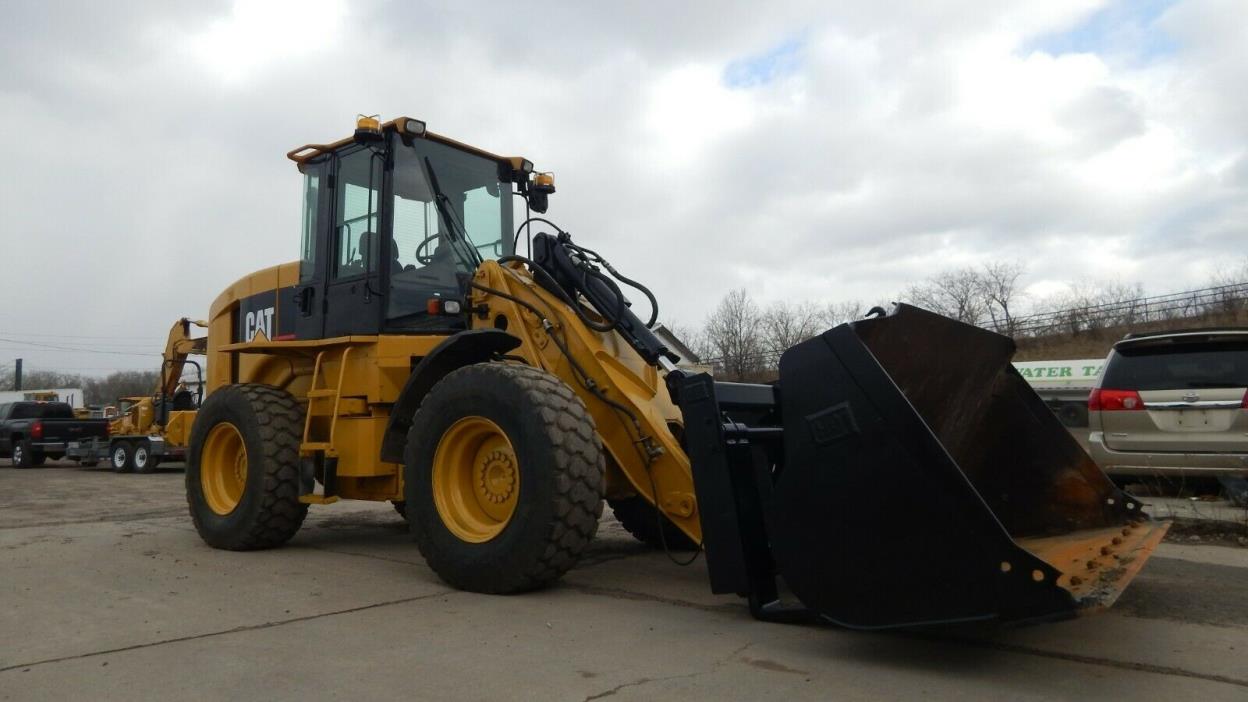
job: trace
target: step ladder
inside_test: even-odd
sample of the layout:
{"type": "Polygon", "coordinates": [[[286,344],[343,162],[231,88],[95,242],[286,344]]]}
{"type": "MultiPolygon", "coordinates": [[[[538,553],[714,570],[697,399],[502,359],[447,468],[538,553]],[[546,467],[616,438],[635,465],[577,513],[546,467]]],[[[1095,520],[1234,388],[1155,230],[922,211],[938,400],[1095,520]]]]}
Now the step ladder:
{"type": "Polygon", "coordinates": [[[340,353],[337,380],[331,388],[324,368],[327,351],[319,352],[315,361],[310,388],[306,395],[308,402],[300,451],[300,502],[311,504],[330,504],[339,500],[336,490],[336,480],[338,457],[334,442],[346,369],[352,347],[347,346],[340,353]],[[319,494],[315,493],[316,478],[320,474],[323,491],[319,494]],[[328,426],[324,426],[314,420],[328,417],[328,426]]]}

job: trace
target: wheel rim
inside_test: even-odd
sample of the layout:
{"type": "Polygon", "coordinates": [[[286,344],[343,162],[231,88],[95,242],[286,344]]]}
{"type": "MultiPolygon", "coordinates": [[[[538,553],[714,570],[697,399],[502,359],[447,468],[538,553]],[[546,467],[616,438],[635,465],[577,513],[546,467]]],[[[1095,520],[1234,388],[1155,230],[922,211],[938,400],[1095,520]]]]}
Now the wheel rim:
{"type": "Polygon", "coordinates": [[[230,514],[238,505],[243,496],[247,475],[247,457],[245,445],[238,429],[232,423],[224,422],[212,427],[205,440],[200,458],[200,481],[206,503],[213,512],[222,516],[230,514]]]}
{"type": "Polygon", "coordinates": [[[15,464],[20,464],[23,459],[23,450],[20,445],[16,445],[13,450],[13,460],[15,464]]]}
{"type": "Polygon", "coordinates": [[[145,468],[148,461],[148,451],[142,447],[135,448],[134,460],[135,466],[139,469],[145,468]]]}
{"type": "Polygon", "coordinates": [[[520,469],[513,446],[504,431],[491,420],[477,416],[469,416],[456,421],[444,432],[435,451],[432,475],[433,493],[436,509],[444,525],[459,539],[472,543],[482,543],[497,537],[510,522],[519,499],[520,485],[520,469]]]}

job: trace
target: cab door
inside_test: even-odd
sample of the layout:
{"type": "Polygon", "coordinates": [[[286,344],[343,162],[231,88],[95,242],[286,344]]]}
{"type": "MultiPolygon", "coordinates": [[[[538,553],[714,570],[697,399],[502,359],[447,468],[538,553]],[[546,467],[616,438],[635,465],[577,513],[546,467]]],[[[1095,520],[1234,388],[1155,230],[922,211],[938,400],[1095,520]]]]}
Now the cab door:
{"type": "Polygon", "coordinates": [[[339,153],[333,161],[333,176],[329,196],[333,204],[328,235],[329,245],[323,308],[325,338],[357,334],[377,334],[380,328],[384,306],[383,288],[380,274],[383,245],[389,245],[383,234],[381,215],[382,191],[385,160],[384,153],[362,146],[339,153]]]}

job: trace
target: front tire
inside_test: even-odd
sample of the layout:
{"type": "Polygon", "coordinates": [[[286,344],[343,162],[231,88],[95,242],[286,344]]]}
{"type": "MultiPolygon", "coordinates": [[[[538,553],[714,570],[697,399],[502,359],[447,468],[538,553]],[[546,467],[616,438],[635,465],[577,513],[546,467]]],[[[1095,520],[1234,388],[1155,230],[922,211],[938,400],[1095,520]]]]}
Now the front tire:
{"type": "Polygon", "coordinates": [[[464,367],[445,376],[425,397],[409,431],[405,457],[405,512],[413,535],[429,566],[445,581],[458,589],[497,594],[521,592],[549,585],[572,567],[596,532],[602,506],[605,460],[594,422],[580,398],[558,378],[542,370],[517,364],[487,363],[464,367]]]}
{"type": "Polygon", "coordinates": [[[279,546],[295,535],[306,517],[307,505],[299,501],[298,464],[304,413],[293,395],[266,385],[241,384],[218,389],[204,401],[192,428],[185,478],[188,506],[196,529],[203,540],[215,548],[231,550],[254,550],[279,546]]]}

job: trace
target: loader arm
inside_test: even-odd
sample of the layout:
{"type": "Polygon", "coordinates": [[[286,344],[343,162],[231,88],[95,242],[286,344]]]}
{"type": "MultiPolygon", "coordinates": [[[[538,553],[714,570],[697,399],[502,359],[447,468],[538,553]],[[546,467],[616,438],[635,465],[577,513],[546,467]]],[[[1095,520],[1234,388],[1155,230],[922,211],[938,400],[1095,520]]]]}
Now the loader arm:
{"type": "Polygon", "coordinates": [[[208,329],[208,322],[183,317],[173,324],[169,332],[166,345],[162,357],[163,361],[160,384],[157,391],[164,397],[171,397],[177,390],[188,356],[193,354],[202,355],[206,353],[207,345],[207,337],[191,338],[191,326],[208,329]]]}
{"type": "Polygon", "coordinates": [[[591,413],[608,454],[607,497],[644,496],[696,543],[702,542],[690,462],[677,437],[683,430],[682,414],[669,397],[663,373],[645,359],[617,331],[601,332],[590,329],[561,297],[539,284],[521,263],[485,261],[474,276],[470,302],[475,328],[502,328],[522,341],[512,354],[559,377],[580,396],[591,413]]]}

